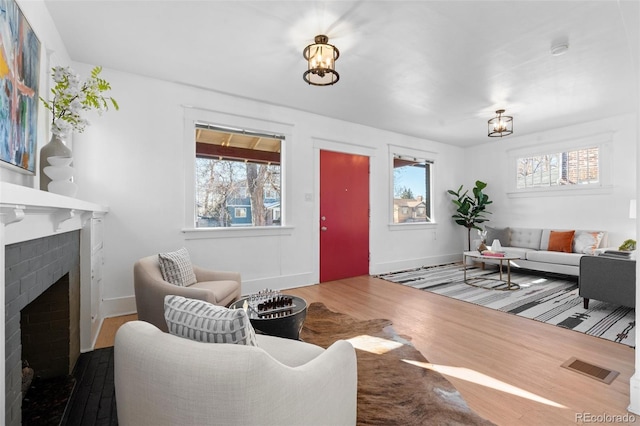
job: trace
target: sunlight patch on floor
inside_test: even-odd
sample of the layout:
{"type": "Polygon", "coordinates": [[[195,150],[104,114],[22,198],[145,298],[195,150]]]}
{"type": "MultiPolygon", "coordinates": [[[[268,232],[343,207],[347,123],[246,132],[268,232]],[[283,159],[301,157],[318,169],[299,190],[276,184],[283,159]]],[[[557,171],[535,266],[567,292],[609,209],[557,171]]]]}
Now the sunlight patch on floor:
{"type": "Polygon", "coordinates": [[[539,285],[543,284],[548,281],[546,278],[540,278],[524,283],[520,283],[520,286],[521,288],[530,287],[533,285],[539,285]]]}
{"type": "Polygon", "coordinates": [[[360,335],[347,340],[351,343],[354,348],[377,354],[382,354],[402,346],[402,343],[397,342],[390,340],[368,335],[360,335]]]}
{"type": "Polygon", "coordinates": [[[441,374],[457,378],[508,393],[540,403],[558,408],[568,408],[565,406],[514,386],[473,370],[466,368],[440,365],[409,360],[402,360],[405,362],[420,367],[441,373],[441,374]]]}

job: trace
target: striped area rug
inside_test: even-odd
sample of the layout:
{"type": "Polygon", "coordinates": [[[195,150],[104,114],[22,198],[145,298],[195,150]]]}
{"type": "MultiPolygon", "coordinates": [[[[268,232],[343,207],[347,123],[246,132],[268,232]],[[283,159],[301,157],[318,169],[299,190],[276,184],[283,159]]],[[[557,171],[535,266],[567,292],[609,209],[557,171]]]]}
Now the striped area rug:
{"type": "MultiPolygon", "coordinates": [[[[634,347],[635,343],[635,309],[594,300],[590,300],[589,309],[584,309],[582,299],[578,294],[577,278],[551,274],[535,274],[512,271],[511,281],[520,285],[520,289],[511,291],[494,291],[487,288],[480,288],[468,285],[463,282],[463,265],[458,263],[444,265],[378,275],[379,278],[494,309],[551,324],[634,347]]],[[[483,270],[477,267],[467,266],[467,277],[479,278],[473,283],[487,287],[498,285],[497,281],[481,279],[497,279],[500,275],[494,267],[483,270]]]]}

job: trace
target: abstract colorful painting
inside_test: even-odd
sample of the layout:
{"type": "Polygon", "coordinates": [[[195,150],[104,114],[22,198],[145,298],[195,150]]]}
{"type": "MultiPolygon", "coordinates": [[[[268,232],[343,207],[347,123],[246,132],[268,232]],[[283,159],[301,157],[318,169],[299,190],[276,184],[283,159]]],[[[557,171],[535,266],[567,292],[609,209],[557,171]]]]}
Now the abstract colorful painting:
{"type": "Polygon", "coordinates": [[[40,58],[40,42],[14,0],[0,0],[0,160],[35,174],[37,139],[37,123],[40,58]]]}

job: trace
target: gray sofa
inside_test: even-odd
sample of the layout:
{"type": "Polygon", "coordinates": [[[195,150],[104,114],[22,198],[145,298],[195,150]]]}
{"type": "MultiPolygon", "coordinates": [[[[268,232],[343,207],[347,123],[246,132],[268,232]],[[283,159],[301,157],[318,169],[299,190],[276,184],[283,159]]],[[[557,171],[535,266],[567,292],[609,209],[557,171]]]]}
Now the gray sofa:
{"type": "MultiPolygon", "coordinates": [[[[607,244],[607,233],[603,231],[593,231],[575,230],[575,235],[571,253],[552,251],[548,250],[551,231],[567,231],[563,230],[536,228],[518,228],[514,227],[494,228],[487,226],[486,245],[491,245],[494,239],[498,239],[506,255],[518,255],[521,259],[510,262],[512,267],[547,272],[557,273],[575,276],[580,276],[580,259],[584,256],[596,255],[603,251],[607,244]],[[577,237],[583,233],[597,233],[602,236],[596,248],[590,253],[582,247],[576,247],[577,237]]],[[[497,264],[499,261],[487,260],[483,262],[497,264]]]]}
{"type": "Polygon", "coordinates": [[[580,263],[579,294],[583,299],[583,305],[585,309],[588,309],[590,299],[593,299],[610,303],[618,304],[623,306],[635,308],[636,282],[636,261],[632,259],[622,259],[604,255],[602,256],[584,256],[580,263]]]}

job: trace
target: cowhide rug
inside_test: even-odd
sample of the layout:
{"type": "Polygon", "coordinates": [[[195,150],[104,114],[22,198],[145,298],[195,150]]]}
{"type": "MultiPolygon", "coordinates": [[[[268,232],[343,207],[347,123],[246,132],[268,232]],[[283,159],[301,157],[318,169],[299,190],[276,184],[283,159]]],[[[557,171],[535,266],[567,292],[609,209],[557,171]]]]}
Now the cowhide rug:
{"type": "Polygon", "coordinates": [[[407,363],[401,360],[412,360],[422,362],[428,362],[420,352],[414,348],[412,344],[395,333],[391,327],[391,321],[384,319],[377,319],[361,321],[344,314],[331,311],[323,303],[311,303],[308,307],[307,316],[300,337],[304,341],[326,348],[339,339],[347,340],[363,334],[402,343],[399,347],[381,354],[370,353],[364,350],[356,349],[358,374],[357,421],[358,425],[491,425],[494,424],[482,418],[470,409],[460,394],[451,383],[439,373],[407,363]]]}

